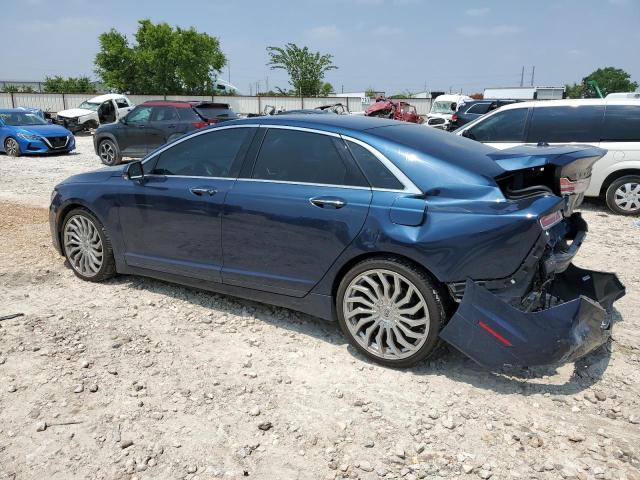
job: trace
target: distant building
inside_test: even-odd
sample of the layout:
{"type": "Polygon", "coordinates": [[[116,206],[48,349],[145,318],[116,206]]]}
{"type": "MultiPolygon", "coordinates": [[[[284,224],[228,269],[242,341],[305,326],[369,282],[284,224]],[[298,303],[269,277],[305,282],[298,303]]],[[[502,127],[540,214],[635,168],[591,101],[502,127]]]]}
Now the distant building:
{"type": "Polygon", "coordinates": [[[503,99],[526,100],[546,100],[561,99],[565,97],[565,86],[537,86],[535,87],[508,87],[486,88],[483,97],[485,99],[503,99]]]}

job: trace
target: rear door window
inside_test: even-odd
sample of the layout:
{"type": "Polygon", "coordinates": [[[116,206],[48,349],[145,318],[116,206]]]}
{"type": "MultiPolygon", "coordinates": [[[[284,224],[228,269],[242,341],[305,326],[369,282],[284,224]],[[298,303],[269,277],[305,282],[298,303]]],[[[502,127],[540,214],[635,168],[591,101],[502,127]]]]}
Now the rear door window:
{"type": "Polygon", "coordinates": [[[178,120],[178,115],[175,108],[176,107],[163,106],[159,107],[154,107],[151,117],[151,122],[159,122],[174,121],[178,120]]]}
{"type": "Polygon", "coordinates": [[[253,170],[252,178],[265,180],[317,184],[355,186],[365,186],[366,182],[353,166],[345,164],[335,145],[332,136],[295,130],[270,128],[267,132],[264,139],[253,170]]]}
{"type": "Polygon", "coordinates": [[[591,105],[576,106],[535,107],[531,118],[527,142],[532,143],[537,143],[541,142],[552,143],[593,142],[600,142],[601,129],[605,106],[591,105]]]}
{"type": "Polygon", "coordinates": [[[480,103],[472,105],[466,112],[466,113],[475,114],[483,114],[487,113],[491,104],[491,103],[486,102],[488,103],[480,103]]]}
{"type": "Polygon", "coordinates": [[[640,142],[640,105],[608,105],[606,109],[601,138],[602,141],[637,142],[640,142]]]}
{"type": "Polygon", "coordinates": [[[403,190],[404,186],[382,163],[379,159],[374,156],[370,151],[360,145],[353,142],[347,141],[347,144],[358,165],[364,173],[372,187],[382,189],[403,190]]]}
{"type": "Polygon", "coordinates": [[[504,142],[523,143],[524,141],[526,122],[529,108],[517,108],[502,111],[488,117],[465,132],[468,137],[481,142],[504,142]]]}

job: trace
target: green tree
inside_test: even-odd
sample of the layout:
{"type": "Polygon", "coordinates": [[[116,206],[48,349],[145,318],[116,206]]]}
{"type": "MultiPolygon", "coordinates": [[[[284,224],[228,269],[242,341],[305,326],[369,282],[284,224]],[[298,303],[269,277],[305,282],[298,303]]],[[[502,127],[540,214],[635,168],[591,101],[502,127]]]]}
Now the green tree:
{"type": "Polygon", "coordinates": [[[44,92],[49,93],[95,93],[96,89],[94,84],[89,77],[84,76],[80,77],[67,77],[67,78],[60,76],[49,77],[47,76],[43,84],[44,92]]]}
{"type": "Polygon", "coordinates": [[[331,96],[332,93],[334,93],[334,89],[332,85],[328,82],[324,82],[319,93],[320,96],[331,96]]]}
{"type": "Polygon", "coordinates": [[[302,96],[313,96],[322,94],[324,84],[323,80],[326,72],[337,68],[332,62],[332,55],[318,52],[313,53],[306,47],[301,48],[292,43],[288,43],[283,47],[266,47],[270,60],[267,64],[272,70],[279,69],[286,70],[290,78],[290,83],[293,87],[296,94],[302,96]]]}
{"type": "Polygon", "coordinates": [[[179,94],[206,95],[213,93],[213,76],[223,68],[226,63],[226,58],[221,50],[218,38],[199,32],[194,28],[185,29],[178,27],[173,28],[166,23],[153,24],[149,19],[139,21],[134,44],[130,44],[125,35],[113,29],[99,36],[100,50],[95,59],[96,72],[106,86],[115,90],[137,94],[179,94]]]}
{"type": "Polygon", "coordinates": [[[365,96],[370,98],[374,99],[377,97],[378,93],[374,88],[370,87],[369,86],[365,92],[365,96]]]}
{"type": "Polygon", "coordinates": [[[638,87],[638,83],[631,80],[631,76],[623,70],[612,67],[607,67],[603,68],[599,68],[582,79],[582,84],[575,83],[571,85],[569,84],[565,85],[567,98],[582,98],[597,97],[597,92],[586,83],[591,80],[596,81],[604,97],[609,93],[620,92],[634,92],[638,87]]]}

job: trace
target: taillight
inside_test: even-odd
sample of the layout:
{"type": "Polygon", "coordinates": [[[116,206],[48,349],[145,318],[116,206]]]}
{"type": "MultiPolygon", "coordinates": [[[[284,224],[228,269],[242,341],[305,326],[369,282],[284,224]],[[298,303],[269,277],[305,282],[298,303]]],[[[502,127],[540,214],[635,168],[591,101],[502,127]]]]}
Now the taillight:
{"type": "Polygon", "coordinates": [[[453,114],[451,120],[453,122],[457,122],[458,118],[457,114],[453,114]]]}
{"type": "Polygon", "coordinates": [[[561,195],[567,195],[578,194],[584,192],[588,187],[590,182],[590,178],[582,179],[575,181],[573,181],[563,176],[560,180],[560,191],[561,195]]]}
{"type": "Polygon", "coordinates": [[[205,127],[209,124],[208,123],[203,121],[198,121],[200,122],[192,122],[192,126],[196,128],[197,129],[205,127]]]}
{"type": "Polygon", "coordinates": [[[558,210],[550,214],[544,216],[539,219],[539,222],[543,230],[548,230],[557,224],[562,221],[563,217],[562,212],[558,210]]]}

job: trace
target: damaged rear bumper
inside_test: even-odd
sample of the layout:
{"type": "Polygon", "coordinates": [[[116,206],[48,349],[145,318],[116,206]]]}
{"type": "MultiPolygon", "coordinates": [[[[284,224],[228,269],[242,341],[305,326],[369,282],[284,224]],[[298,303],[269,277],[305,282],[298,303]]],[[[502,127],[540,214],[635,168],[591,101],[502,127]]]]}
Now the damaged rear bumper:
{"type": "Polygon", "coordinates": [[[441,338],[480,364],[489,367],[499,367],[504,365],[525,366],[554,365],[574,361],[606,343],[611,334],[611,310],[614,301],[625,295],[625,289],[615,274],[585,270],[569,264],[563,272],[556,275],[548,290],[548,294],[563,303],[541,310],[530,312],[519,310],[482,286],[469,279],[466,283],[464,295],[457,311],[440,334],[441,338]]]}

